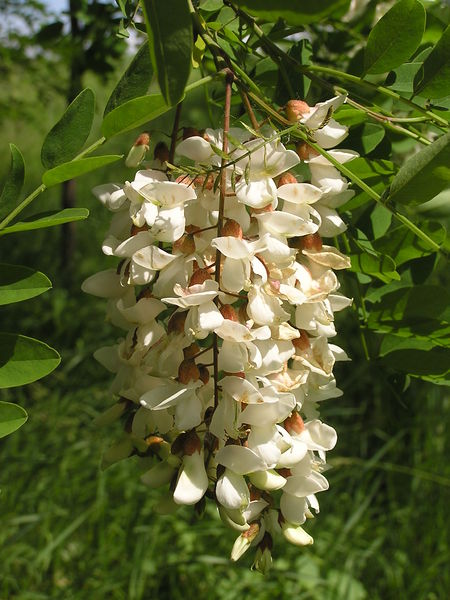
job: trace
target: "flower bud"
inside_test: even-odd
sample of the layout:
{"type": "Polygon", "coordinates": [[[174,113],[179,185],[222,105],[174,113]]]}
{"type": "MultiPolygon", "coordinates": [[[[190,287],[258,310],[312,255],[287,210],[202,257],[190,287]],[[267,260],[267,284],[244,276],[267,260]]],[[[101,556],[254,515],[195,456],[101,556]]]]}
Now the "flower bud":
{"type": "Polygon", "coordinates": [[[199,365],[199,378],[205,386],[209,381],[210,377],[210,375],[209,371],[207,367],[203,365],[199,365]]]}
{"type": "Polygon", "coordinates": [[[169,149],[165,142],[161,141],[156,144],[154,151],[154,160],[158,160],[162,163],[163,163],[169,160],[169,149]]]}
{"type": "Polygon", "coordinates": [[[150,230],[149,229],[149,226],[146,224],[140,227],[133,224],[131,227],[130,232],[130,236],[134,236],[141,232],[150,230]]]}
{"type": "Polygon", "coordinates": [[[187,312],[175,312],[170,318],[168,322],[168,334],[173,333],[184,334],[184,326],[187,316],[187,312]]]}
{"type": "Polygon", "coordinates": [[[305,428],[304,422],[302,418],[298,412],[293,412],[290,416],[286,418],[283,425],[286,430],[289,434],[300,434],[305,428]]]}
{"type": "Polygon", "coordinates": [[[305,161],[317,156],[319,156],[320,153],[305,142],[301,142],[296,145],[296,152],[301,160],[305,161]]]}
{"type": "Polygon", "coordinates": [[[237,561],[247,551],[251,544],[258,534],[260,529],[259,523],[251,523],[249,529],[241,534],[235,541],[231,553],[231,561],[237,561]]]}
{"type": "Polygon", "coordinates": [[[313,539],[302,527],[291,524],[287,522],[283,522],[281,525],[282,532],[285,538],[291,543],[295,545],[301,546],[310,545],[314,543],[313,539]]]}
{"type": "Polygon", "coordinates": [[[200,284],[202,284],[207,280],[208,280],[212,279],[211,275],[207,269],[202,269],[200,268],[195,271],[194,272],[191,277],[189,282],[189,286],[200,284]]]}
{"type": "Polygon", "coordinates": [[[301,119],[303,115],[309,113],[310,109],[309,105],[305,102],[301,100],[289,100],[286,105],[285,110],[287,118],[290,122],[294,123],[301,119]]]}
{"type": "Polygon", "coordinates": [[[239,322],[239,319],[234,307],[228,304],[227,304],[220,306],[220,312],[224,318],[235,322],[239,322]]]}
{"type": "Polygon", "coordinates": [[[270,570],[272,566],[272,554],[271,556],[272,540],[271,535],[265,532],[263,539],[260,543],[256,552],[254,562],[251,568],[263,573],[261,574],[266,574],[270,570]]]}
{"type": "Polygon", "coordinates": [[[187,359],[192,358],[200,352],[200,348],[197,343],[194,342],[189,346],[183,349],[184,358],[187,359]]]}
{"type": "Polygon", "coordinates": [[[194,253],[196,249],[195,246],[195,242],[192,234],[185,234],[173,243],[173,252],[181,252],[182,254],[189,255],[194,253]]]}
{"type": "Polygon", "coordinates": [[[287,184],[298,183],[298,182],[296,178],[293,174],[288,171],[288,172],[284,173],[279,177],[277,185],[278,188],[282,186],[287,184]]]}
{"type": "Polygon", "coordinates": [[[186,359],[181,362],[178,371],[178,379],[180,383],[187,384],[191,381],[198,381],[200,377],[200,374],[198,366],[195,363],[193,359],[186,359]]]}
{"type": "Polygon", "coordinates": [[[226,236],[234,237],[239,239],[243,239],[243,232],[241,227],[239,223],[232,219],[227,219],[226,223],[223,226],[221,230],[220,235],[225,237],[226,236]]]}
{"type": "Polygon", "coordinates": [[[299,330],[300,336],[299,338],[292,339],[292,343],[297,351],[302,352],[310,348],[310,343],[308,334],[303,330],[299,330]]]}
{"type": "Polygon", "coordinates": [[[145,157],[146,153],[149,149],[150,137],[148,133],[142,133],[136,140],[133,145],[129,152],[125,161],[125,165],[132,168],[137,167],[142,161],[145,157]]]}
{"type": "Polygon", "coordinates": [[[269,212],[273,212],[274,209],[272,203],[270,203],[265,206],[261,208],[252,208],[251,211],[252,215],[262,214],[265,213],[269,212]]]}
{"type": "Polygon", "coordinates": [[[214,177],[211,173],[207,177],[199,175],[194,180],[194,184],[196,187],[210,191],[213,189],[214,185],[214,177]]]}
{"type": "Polygon", "coordinates": [[[198,129],[191,127],[184,127],[183,130],[183,140],[185,140],[191,137],[196,136],[200,136],[200,132],[198,129]]]}
{"type": "Polygon", "coordinates": [[[301,238],[301,248],[307,250],[311,250],[320,251],[322,248],[322,241],[321,236],[317,233],[312,234],[307,234],[301,238]]]}

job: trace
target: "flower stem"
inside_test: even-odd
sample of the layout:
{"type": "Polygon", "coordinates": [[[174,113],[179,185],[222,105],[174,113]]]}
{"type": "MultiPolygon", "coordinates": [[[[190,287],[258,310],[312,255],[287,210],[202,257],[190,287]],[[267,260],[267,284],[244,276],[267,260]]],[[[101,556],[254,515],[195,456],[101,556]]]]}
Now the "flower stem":
{"type": "MultiPolygon", "coordinates": [[[[223,226],[226,185],[226,156],[228,152],[228,134],[230,126],[231,99],[232,85],[235,76],[229,70],[226,74],[226,82],[224,112],[224,122],[223,131],[222,150],[224,155],[221,160],[220,188],[219,193],[219,209],[217,227],[219,237],[223,226]]],[[[218,377],[219,370],[218,367],[218,336],[214,332],[213,341],[213,360],[214,382],[214,407],[217,408],[219,400],[218,377]]],[[[217,248],[216,252],[215,269],[215,280],[220,287],[221,262],[221,253],[217,248]]]]}
{"type": "Polygon", "coordinates": [[[169,163],[173,164],[174,160],[175,150],[177,139],[179,129],[180,115],[181,117],[182,102],[180,102],[176,108],[173,126],[171,136],[171,143],[169,153],[169,163]]]}

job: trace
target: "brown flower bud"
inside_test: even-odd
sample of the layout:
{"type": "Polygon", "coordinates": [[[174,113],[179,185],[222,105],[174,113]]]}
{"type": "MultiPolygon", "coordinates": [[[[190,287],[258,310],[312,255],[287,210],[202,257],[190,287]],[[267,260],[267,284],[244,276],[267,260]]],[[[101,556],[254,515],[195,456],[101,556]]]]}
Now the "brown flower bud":
{"type": "Polygon", "coordinates": [[[288,120],[293,123],[297,122],[302,116],[310,111],[309,105],[305,102],[301,100],[289,100],[285,108],[286,115],[288,120]]]}
{"type": "Polygon", "coordinates": [[[164,439],[158,436],[154,435],[151,435],[145,438],[146,445],[155,450],[157,450],[159,445],[164,442],[164,439]]]}
{"type": "Polygon", "coordinates": [[[281,187],[282,185],[294,183],[298,183],[296,178],[293,174],[288,171],[288,172],[284,173],[280,176],[278,180],[277,187],[281,187]]]}
{"type": "Polygon", "coordinates": [[[207,269],[202,269],[200,268],[195,271],[194,272],[191,277],[189,282],[189,286],[200,284],[202,284],[207,280],[208,280],[212,279],[211,275],[207,269]]]}
{"type": "Polygon", "coordinates": [[[310,348],[310,343],[308,334],[303,330],[299,330],[300,336],[299,338],[292,339],[292,343],[297,351],[302,352],[310,348]]]}
{"type": "MultiPolygon", "coordinates": [[[[242,372],[225,372],[224,370],[224,375],[227,376],[233,376],[245,379],[245,372],[241,371],[242,372]]],[[[244,407],[246,406],[245,404],[244,407]]]]}
{"type": "Polygon", "coordinates": [[[305,142],[301,142],[296,145],[296,151],[298,155],[301,160],[305,161],[320,155],[320,153],[305,142]]]}
{"type": "Polygon", "coordinates": [[[229,304],[225,304],[220,307],[220,312],[224,318],[235,322],[239,322],[239,319],[234,307],[229,304]]]}
{"type": "Polygon", "coordinates": [[[195,247],[195,242],[192,234],[185,234],[173,243],[173,252],[181,252],[182,254],[189,255],[194,253],[196,248],[195,247]]]}
{"type": "Polygon", "coordinates": [[[193,180],[186,174],[182,175],[181,175],[175,179],[175,182],[179,184],[183,184],[187,186],[190,186],[193,182],[193,180]]]}
{"type": "Polygon", "coordinates": [[[277,471],[281,476],[286,478],[291,476],[292,474],[290,469],[286,468],[280,468],[282,469],[277,469],[277,471]]]}
{"type": "Polygon", "coordinates": [[[170,155],[169,149],[165,142],[161,141],[156,144],[154,151],[154,160],[158,160],[162,163],[163,163],[169,160],[169,153],[170,155]]]}
{"type": "Polygon", "coordinates": [[[200,377],[200,372],[198,367],[195,363],[193,359],[186,359],[181,362],[178,371],[178,379],[180,383],[187,384],[191,381],[198,381],[200,377]]]}
{"type": "Polygon", "coordinates": [[[186,228],[186,232],[190,234],[193,234],[199,231],[200,231],[200,227],[193,225],[187,225],[186,228]]]}
{"type": "Polygon", "coordinates": [[[184,333],[184,326],[187,316],[187,311],[181,312],[175,312],[170,318],[168,322],[168,333],[177,333],[179,334],[184,333]]]}
{"type": "Polygon", "coordinates": [[[143,134],[140,134],[134,143],[134,146],[138,146],[143,145],[148,146],[150,142],[150,137],[149,133],[145,132],[141,133],[143,134]]]}
{"type": "Polygon", "coordinates": [[[145,155],[149,148],[150,137],[148,133],[142,133],[135,141],[129,152],[125,161],[126,166],[131,168],[136,167],[140,164],[145,157],[145,155]]]}
{"type": "Polygon", "coordinates": [[[199,378],[205,386],[209,381],[210,377],[210,375],[209,371],[207,367],[203,365],[199,365],[199,378]]]}
{"type": "Polygon", "coordinates": [[[252,208],[251,211],[252,215],[259,214],[267,213],[268,212],[272,212],[274,209],[272,203],[270,203],[265,206],[261,208],[252,208]]]}
{"type": "Polygon", "coordinates": [[[300,434],[305,428],[304,422],[302,418],[298,412],[293,412],[290,416],[285,419],[284,423],[284,427],[289,434],[300,434]]]}
{"type": "Polygon", "coordinates": [[[301,238],[301,248],[305,250],[311,250],[320,251],[322,248],[322,241],[321,236],[317,233],[313,233],[315,234],[310,234],[306,235],[301,238]]]}
{"type": "Polygon", "coordinates": [[[201,175],[197,176],[194,180],[194,184],[197,188],[204,189],[208,190],[209,191],[213,189],[214,185],[214,177],[211,173],[206,177],[201,175]]]}
{"type": "Polygon", "coordinates": [[[202,448],[201,441],[199,437],[195,431],[190,431],[185,437],[183,441],[183,454],[191,456],[196,452],[200,454],[202,448]]]}
{"type": "Polygon", "coordinates": [[[194,342],[189,346],[183,349],[184,359],[192,358],[200,352],[200,348],[197,343],[194,342]]]}
{"type": "Polygon", "coordinates": [[[251,523],[248,530],[242,533],[242,537],[248,539],[253,540],[258,535],[260,528],[259,524],[256,522],[252,522],[254,523],[251,523]]]}
{"type": "Polygon", "coordinates": [[[199,130],[195,128],[191,127],[184,127],[183,130],[183,140],[187,139],[190,137],[196,136],[200,136],[201,135],[199,130]]]}
{"type": "Polygon", "coordinates": [[[227,219],[226,223],[225,223],[221,229],[220,236],[227,236],[234,237],[239,239],[243,239],[243,232],[241,227],[239,223],[233,219],[227,219]]]}
{"type": "Polygon", "coordinates": [[[137,233],[150,230],[149,229],[149,227],[147,224],[143,224],[145,225],[139,227],[139,226],[133,224],[131,227],[130,234],[132,236],[138,235],[137,234],[137,233]]]}

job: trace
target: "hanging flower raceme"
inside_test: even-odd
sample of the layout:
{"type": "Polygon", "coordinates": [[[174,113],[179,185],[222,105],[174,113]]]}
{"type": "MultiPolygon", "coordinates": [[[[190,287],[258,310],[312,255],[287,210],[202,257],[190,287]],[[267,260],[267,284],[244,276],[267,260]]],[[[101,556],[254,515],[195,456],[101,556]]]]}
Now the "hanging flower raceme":
{"type": "MultiPolygon", "coordinates": [[[[280,535],[300,547],[314,542],[303,526],[319,509],[317,495],[328,488],[326,453],[336,445],[336,431],[319,419],[319,402],[341,395],[332,372],[336,361],[348,359],[344,351],[328,340],[336,335],[334,313],[352,302],[340,294],[335,271],[350,267],[349,259],[336,248],[321,241],[342,232],[346,227],[336,209],[353,194],[337,169],[305,143],[288,150],[273,129],[253,138],[247,129],[234,128],[230,137],[234,143],[218,154],[228,134],[222,130],[188,131],[176,150],[179,162],[175,172],[167,168],[168,156],[158,143],[150,168],[138,170],[131,182],[98,186],[93,192],[113,215],[102,251],[119,260],[115,268],[91,276],[83,285],[84,291],[108,299],[108,319],[124,333],[116,346],[98,349],[95,357],[116,376],[111,389],[118,403],[108,414],[126,420],[124,438],[107,453],[116,460],[135,454],[145,458],[144,484],[166,489],[166,510],[176,510],[179,505],[194,505],[200,511],[206,498],[216,504],[221,520],[239,533],[230,556],[236,561],[250,548],[256,548],[254,567],[265,572],[270,565],[273,536],[280,535]],[[309,165],[311,181],[298,181],[295,172],[302,161],[309,165]]],[[[318,145],[329,150],[344,139],[348,130],[332,118],[333,111],[346,99],[341,96],[311,107],[299,101],[287,104],[288,119],[301,123],[318,145]]],[[[339,163],[351,160],[356,154],[342,149],[329,151],[339,163]]],[[[127,163],[135,165],[135,154],[141,161],[149,139],[148,134],[127,163]]]]}

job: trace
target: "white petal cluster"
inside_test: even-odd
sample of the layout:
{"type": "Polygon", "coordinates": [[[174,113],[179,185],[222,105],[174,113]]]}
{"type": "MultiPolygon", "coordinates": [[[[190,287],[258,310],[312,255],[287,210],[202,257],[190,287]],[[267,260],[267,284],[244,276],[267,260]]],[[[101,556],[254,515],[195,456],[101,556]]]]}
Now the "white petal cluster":
{"type": "MultiPolygon", "coordinates": [[[[270,567],[272,538],[278,532],[293,544],[306,545],[314,541],[301,525],[319,511],[317,494],[327,489],[326,452],[336,446],[336,431],[319,419],[319,402],[341,395],[332,372],[336,361],[348,359],[344,351],[329,341],[335,335],[334,314],[352,302],[340,294],[335,271],[349,267],[349,259],[336,248],[322,243],[321,236],[332,237],[346,228],[335,209],[352,194],[336,168],[306,149],[288,150],[276,136],[252,138],[245,129],[232,129],[226,180],[223,228],[218,232],[220,155],[215,150],[222,145],[223,131],[214,129],[187,138],[178,145],[177,158],[190,160],[203,176],[182,175],[172,182],[167,171],[153,169],[139,170],[131,182],[98,186],[93,192],[113,214],[103,247],[104,254],[117,257],[117,268],[97,273],[83,283],[84,291],[107,299],[107,319],[123,332],[116,346],[98,349],[95,358],[115,375],[110,391],[119,398],[114,416],[124,418],[125,437],[109,452],[116,460],[135,453],[143,457],[147,470],[141,478],[148,486],[167,486],[166,510],[175,510],[178,504],[195,505],[200,510],[205,496],[216,503],[221,519],[239,533],[231,554],[235,561],[251,546],[256,548],[255,567],[263,571],[270,567]],[[309,163],[311,182],[299,182],[291,172],[302,159],[309,163]]],[[[348,132],[328,115],[344,99],[340,97],[304,110],[300,120],[312,131],[325,149],[339,143],[348,132]]],[[[355,155],[348,150],[330,151],[342,163],[355,155]]]]}

